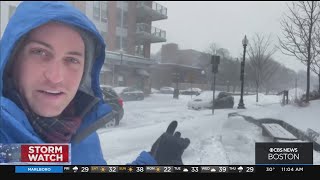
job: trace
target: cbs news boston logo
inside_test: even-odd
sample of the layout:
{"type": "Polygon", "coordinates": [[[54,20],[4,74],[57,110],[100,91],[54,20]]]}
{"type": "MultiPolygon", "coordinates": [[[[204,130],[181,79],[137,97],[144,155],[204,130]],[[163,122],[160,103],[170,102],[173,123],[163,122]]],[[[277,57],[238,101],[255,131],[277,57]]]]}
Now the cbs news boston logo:
{"type": "Polygon", "coordinates": [[[256,143],[255,150],[255,160],[256,165],[262,165],[283,164],[295,164],[312,165],[313,163],[313,143],[306,142],[306,143],[302,142],[300,143],[256,143]]]}

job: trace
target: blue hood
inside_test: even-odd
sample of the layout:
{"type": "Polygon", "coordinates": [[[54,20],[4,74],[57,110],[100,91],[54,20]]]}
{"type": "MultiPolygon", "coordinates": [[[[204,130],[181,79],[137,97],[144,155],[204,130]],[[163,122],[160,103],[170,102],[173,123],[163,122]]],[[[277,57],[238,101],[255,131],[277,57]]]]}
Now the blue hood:
{"type": "MultiPolygon", "coordinates": [[[[9,60],[12,53],[20,38],[33,29],[38,27],[50,21],[57,21],[78,27],[91,33],[96,38],[96,58],[93,62],[90,77],[91,75],[91,90],[95,99],[99,99],[97,104],[86,114],[80,128],[77,133],[75,140],[71,142],[72,148],[72,164],[79,165],[102,165],[106,164],[101,149],[100,141],[98,135],[94,130],[105,121],[99,121],[111,116],[111,107],[103,102],[99,81],[100,71],[105,59],[105,43],[95,26],[85,15],[71,5],[65,2],[22,2],[18,7],[14,15],[12,16],[0,42],[1,55],[0,64],[0,74],[1,78],[0,83],[0,143],[44,143],[42,139],[36,134],[28,120],[23,110],[18,107],[13,101],[3,96],[4,92],[4,73],[5,67],[9,60]]],[[[144,151],[140,155],[132,164],[156,164],[156,162],[150,154],[144,151]]],[[[2,161],[0,157],[0,162],[2,161]]]]}
{"type": "MultiPolygon", "coordinates": [[[[93,23],[79,10],[74,7],[70,4],[65,2],[54,2],[44,1],[42,2],[30,1],[20,3],[10,20],[5,30],[0,43],[1,52],[0,67],[0,74],[1,78],[0,83],[0,91],[1,107],[2,111],[6,111],[10,114],[14,114],[15,118],[23,124],[30,130],[30,126],[28,122],[24,122],[25,120],[24,116],[21,111],[3,96],[4,90],[4,70],[17,43],[21,37],[22,37],[30,31],[50,21],[60,22],[80,28],[90,33],[95,38],[96,50],[95,59],[93,63],[90,76],[91,76],[91,90],[96,99],[99,99],[97,105],[88,112],[79,130],[85,129],[110,112],[111,112],[111,107],[103,102],[102,93],[100,86],[99,79],[100,71],[104,63],[106,46],[102,37],[93,23]]],[[[3,121],[0,121],[0,125],[4,125],[7,119],[3,118],[3,121]]]]}
{"type": "Polygon", "coordinates": [[[101,68],[104,62],[105,56],[105,48],[106,46],[103,39],[99,33],[95,26],[85,15],[75,8],[70,4],[63,2],[21,2],[21,4],[17,7],[16,12],[11,18],[2,37],[0,46],[1,50],[0,69],[1,80],[0,83],[0,95],[3,96],[3,75],[4,69],[10,57],[11,53],[14,48],[17,41],[24,35],[33,29],[38,27],[50,21],[56,21],[61,22],[81,28],[92,33],[96,37],[98,52],[91,71],[91,87],[96,97],[102,98],[102,94],[99,83],[99,76],[101,68]]]}

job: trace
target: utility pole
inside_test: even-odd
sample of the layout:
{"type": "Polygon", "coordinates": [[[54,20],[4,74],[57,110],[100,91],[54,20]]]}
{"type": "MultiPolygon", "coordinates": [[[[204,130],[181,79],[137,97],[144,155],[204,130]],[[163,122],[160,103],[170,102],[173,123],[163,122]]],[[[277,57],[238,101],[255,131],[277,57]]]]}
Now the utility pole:
{"type": "Polygon", "coordinates": [[[212,109],[212,114],[214,114],[215,102],[215,89],[216,77],[216,73],[218,73],[218,66],[220,62],[220,56],[215,55],[213,56],[212,57],[211,62],[212,66],[213,80],[212,85],[213,89],[211,90],[213,90],[213,94],[212,109]]]}

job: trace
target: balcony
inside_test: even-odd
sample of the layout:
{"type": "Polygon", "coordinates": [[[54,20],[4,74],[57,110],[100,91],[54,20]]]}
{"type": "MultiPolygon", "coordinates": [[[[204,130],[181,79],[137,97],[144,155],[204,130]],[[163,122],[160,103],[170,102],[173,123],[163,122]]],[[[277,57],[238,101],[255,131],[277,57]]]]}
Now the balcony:
{"type": "Polygon", "coordinates": [[[137,10],[137,14],[138,22],[143,22],[143,20],[147,17],[151,17],[151,21],[155,21],[160,20],[167,19],[167,8],[153,1],[137,1],[137,6],[136,4],[137,10]]]}
{"type": "Polygon", "coordinates": [[[138,68],[147,67],[156,63],[157,62],[153,59],[146,58],[137,56],[135,56],[119,52],[110,51],[106,51],[106,58],[105,62],[106,62],[117,65],[124,65],[132,67],[136,67],[138,68]]]}
{"type": "Polygon", "coordinates": [[[152,26],[148,24],[144,23],[137,23],[136,26],[136,40],[137,44],[140,44],[146,41],[149,41],[150,43],[165,42],[166,42],[166,31],[160,29],[152,26]]]}

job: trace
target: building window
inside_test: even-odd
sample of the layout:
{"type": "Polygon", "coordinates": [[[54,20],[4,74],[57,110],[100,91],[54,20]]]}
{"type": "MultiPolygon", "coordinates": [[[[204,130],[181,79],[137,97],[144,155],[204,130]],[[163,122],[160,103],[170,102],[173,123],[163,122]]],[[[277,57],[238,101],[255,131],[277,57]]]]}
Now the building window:
{"type": "Polygon", "coordinates": [[[107,22],[107,1],[94,1],[93,8],[93,15],[96,20],[103,22],[107,22]]]}
{"type": "Polygon", "coordinates": [[[118,85],[119,86],[125,86],[124,76],[122,75],[118,75],[117,79],[118,85]]]}
{"type": "Polygon", "coordinates": [[[11,6],[10,4],[9,9],[9,18],[12,16],[16,9],[16,7],[15,6],[11,6]]]}
{"type": "Polygon", "coordinates": [[[121,26],[121,22],[122,10],[119,8],[117,8],[117,26],[119,27],[128,28],[128,13],[127,11],[123,11],[123,23],[121,26]]]}
{"type": "Polygon", "coordinates": [[[124,10],[128,10],[128,1],[117,1],[116,7],[119,8],[123,8],[124,10]]]}
{"type": "Polygon", "coordinates": [[[100,1],[94,1],[93,4],[93,15],[95,19],[100,21],[100,1]]]}
{"type": "Polygon", "coordinates": [[[126,37],[122,37],[122,47],[121,46],[121,42],[120,44],[121,38],[120,36],[117,36],[117,41],[116,39],[117,43],[115,44],[117,44],[116,48],[120,50],[122,48],[122,50],[126,52],[127,51],[127,47],[128,41],[126,37]]]}
{"type": "Polygon", "coordinates": [[[107,22],[107,1],[101,1],[101,21],[103,22],[107,22]]]}
{"type": "Polygon", "coordinates": [[[144,57],[144,45],[136,45],[135,48],[135,55],[139,56],[144,57]]]}

